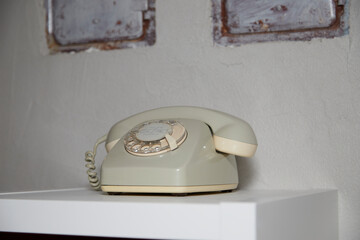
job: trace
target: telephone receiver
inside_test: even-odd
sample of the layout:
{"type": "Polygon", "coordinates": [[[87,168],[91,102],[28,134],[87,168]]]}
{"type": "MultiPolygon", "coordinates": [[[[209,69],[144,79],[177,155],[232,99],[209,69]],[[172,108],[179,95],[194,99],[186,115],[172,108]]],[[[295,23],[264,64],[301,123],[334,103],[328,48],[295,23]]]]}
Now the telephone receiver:
{"type": "Polygon", "coordinates": [[[93,150],[85,153],[86,164],[89,182],[94,189],[99,189],[110,194],[115,193],[166,193],[178,195],[192,193],[230,191],[238,187],[238,174],[235,156],[250,157],[255,154],[257,147],[257,142],[254,132],[249,124],[238,118],[222,112],[205,108],[177,106],[159,108],[143,112],[129,117],[116,123],[107,134],[97,140],[93,150]],[[97,146],[104,141],[107,154],[101,166],[101,180],[95,171],[95,158],[97,146]]]}

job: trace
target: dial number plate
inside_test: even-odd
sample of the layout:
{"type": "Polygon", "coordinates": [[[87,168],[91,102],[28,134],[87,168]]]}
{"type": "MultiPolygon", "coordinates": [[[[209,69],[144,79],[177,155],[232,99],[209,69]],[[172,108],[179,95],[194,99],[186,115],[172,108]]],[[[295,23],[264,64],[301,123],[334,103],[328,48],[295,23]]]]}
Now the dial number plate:
{"type": "Polygon", "coordinates": [[[140,128],[136,134],[136,138],[140,140],[141,141],[156,141],[164,138],[167,133],[168,135],[171,131],[171,127],[169,124],[163,123],[155,123],[157,122],[153,123],[147,124],[140,128]]]}

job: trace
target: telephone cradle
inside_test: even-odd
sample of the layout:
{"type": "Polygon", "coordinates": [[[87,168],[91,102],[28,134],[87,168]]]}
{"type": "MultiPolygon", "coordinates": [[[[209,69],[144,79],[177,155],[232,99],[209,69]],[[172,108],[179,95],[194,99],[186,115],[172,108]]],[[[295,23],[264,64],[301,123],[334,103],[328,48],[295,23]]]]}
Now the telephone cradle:
{"type": "Polygon", "coordinates": [[[254,132],[248,123],[236,117],[218,111],[197,107],[179,107],[164,107],[143,112],[129,117],[116,123],[107,134],[97,140],[93,150],[85,153],[86,164],[89,182],[94,189],[110,193],[162,193],[178,195],[192,193],[227,191],[236,189],[238,185],[238,172],[235,156],[252,157],[257,149],[257,142],[254,132]],[[97,146],[104,141],[107,154],[101,166],[101,179],[95,171],[95,158],[97,146]]]}

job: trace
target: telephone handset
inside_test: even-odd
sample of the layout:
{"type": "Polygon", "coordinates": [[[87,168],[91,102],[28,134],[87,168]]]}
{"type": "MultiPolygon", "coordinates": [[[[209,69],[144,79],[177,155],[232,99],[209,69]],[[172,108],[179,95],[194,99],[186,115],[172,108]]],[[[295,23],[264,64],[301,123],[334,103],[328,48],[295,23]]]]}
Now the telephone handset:
{"type": "Polygon", "coordinates": [[[124,192],[131,193],[167,193],[180,194],[198,192],[204,192],[223,191],[236,189],[238,185],[238,176],[236,162],[234,155],[249,157],[253,156],[257,148],[257,141],[254,133],[249,124],[242,120],[228,114],[213,110],[197,107],[167,107],[150,110],[134,115],[116,123],[110,130],[108,134],[98,139],[92,151],[87,151],[84,158],[87,162],[89,181],[92,187],[110,193],[124,192]],[[101,179],[96,175],[94,162],[97,146],[104,141],[107,153],[101,168],[101,179]]]}

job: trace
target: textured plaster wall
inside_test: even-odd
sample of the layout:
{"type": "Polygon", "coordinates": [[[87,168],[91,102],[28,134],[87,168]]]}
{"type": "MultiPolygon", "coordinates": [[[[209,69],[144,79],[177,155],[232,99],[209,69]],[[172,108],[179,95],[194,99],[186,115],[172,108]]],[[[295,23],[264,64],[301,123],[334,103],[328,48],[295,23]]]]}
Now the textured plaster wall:
{"type": "MultiPolygon", "coordinates": [[[[339,190],[340,240],[358,240],[360,236],[360,93],[360,1],[351,0],[350,35],[334,39],[315,39],[309,42],[276,42],[244,45],[237,48],[217,47],[213,45],[211,33],[211,2],[207,0],[158,0],[156,4],[157,41],[154,47],[88,53],[48,55],[45,40],[45,19],[41,1],[17,1],[0,1],[0,192],[87,186],[83,157],[84,152],[92,147],[94,140],[106,133],[113,123],[132,114],[156,107],[175,105],[194,105],[217,109],[245,119],[253,126],[258,138],[259,145],[257,155],[253,159],[238,158],[241,185],[242,189],[292,189],[335,188],[339,190]]],[[[99,152],[100,159],[105,154],[103,150],[99,152]]]]}

